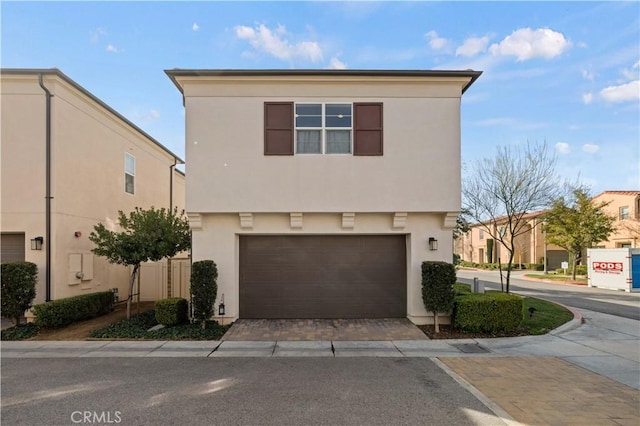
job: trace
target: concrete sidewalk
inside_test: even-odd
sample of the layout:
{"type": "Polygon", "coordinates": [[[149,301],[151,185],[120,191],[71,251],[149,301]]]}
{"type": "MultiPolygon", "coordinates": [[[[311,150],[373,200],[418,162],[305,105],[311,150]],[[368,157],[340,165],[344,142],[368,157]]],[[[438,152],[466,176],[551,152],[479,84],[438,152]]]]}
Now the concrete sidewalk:
{"type": "Polygon", "coordinates": [[[488,339],[344,341],[321,340],[307,341],[11,341],[3,342],[0,350],[2,358],[101,357],[424,357],[432,360],[491,409],[508,424],[585,424],[640,425],[640,325],[638,321],[582,310],[584,324],[579,317],[547,335],[488,339]]]}

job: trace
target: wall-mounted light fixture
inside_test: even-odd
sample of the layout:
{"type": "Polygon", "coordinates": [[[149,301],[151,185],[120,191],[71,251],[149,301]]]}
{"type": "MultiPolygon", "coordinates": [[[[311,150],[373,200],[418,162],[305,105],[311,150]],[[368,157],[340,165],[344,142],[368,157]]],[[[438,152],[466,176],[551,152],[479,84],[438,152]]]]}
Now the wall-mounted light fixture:
{"type": "Polygon", "coordinates": [[[433,237],[429,237],[428,241],[429,249],[429,250],[434,251],[438,249],[438,240],[433,237]]]}
{"type": "Polygon", "coordinates": [[[82,235],[81,231],[75,231],[74,233],[74,237],[78,238],[82,236],[82,235]]]}
{"type": "Polygon", "coordinates": [[[220,316],[224,316],[225,314],[224,293],[223,295],[222,293],[221,301],[218,308],[218,315],[220,316]]]}
{"type": "Polygon", "coordinates": [[[31,250],[42,250],[42,246],[44,238],[41,235],[30,240],[31,244],[31,250]]]}

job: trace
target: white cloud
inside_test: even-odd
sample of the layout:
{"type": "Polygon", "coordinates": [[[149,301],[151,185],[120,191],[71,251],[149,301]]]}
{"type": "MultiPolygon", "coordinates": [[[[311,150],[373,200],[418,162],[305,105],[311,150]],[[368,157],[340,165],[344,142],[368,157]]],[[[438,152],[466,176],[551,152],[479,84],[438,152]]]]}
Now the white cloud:
{"type": "Polygon", "coordinates": [[[327,68],[330,69],[346,69],[347,67],[348,66],[337,58],[336,57],[332,57],[329,65],[327,68]]]}
{"type": "Polygon", "coordinates": [[[563,154],[568,154],[570,151],[570,146],[568,143],[564,142],[559,142],[555,144],[555,149],[558,153],[563,154]]]}
{"type": "Polygon", "coordinates": [[[319,44],[314,41],[302,41],[295,43],[288,40],[289,36],[284,26],[280,25],[273,31],[264,25],[260,24],[254,28],[246,26],[235,26],[236,36],[240,39],[248,41],[253,48],[257,51],[266,53],[279,59],[290,61],[297,58],[309,60],[315,63],[322,60],[323,53],[319,44]]]}
{"type": "Polygon", "coordinates": [[[599,150],[599,146],[595,144],[593,144],[587,143],[589,144],[585,144],[581,147],[584,152],[593,154],[599,150]]]}
{"type": "Polygon", "coordinates": [[[97,42],[100,38],[106,37],[107,33],[105,29],[101,27],[99,27],[92,31],[90,31],[90,39],[92,43],[93,43],[97,42]]]}
{"type": "Polygon", "coordinates": [[[475,37],[467,38],[463,43],[463,44],[456,49],[456,56],[462,56],[471,57],[486,51],[489,40],[488,35],[483,37],[475,37]]]}
{"type": "Polygon", "coordinates": [[[123,51],[124,50],[116,47],[112,44],[108,44],[105,50],[108,52],[115,53],[119,53],[123,51]]]}
{"type": "Polygon", "coordinates": [[[640,60],[633,65],[631,69],[626,69],[626,68],[622,70],[622,73],[627,80],[635,80],[639,78],[640,76],[640,60]]]}
{"type": "Polygon", "coordinates": [[[192,26],[192,30],[194,31],[198,31],[200,28],[200,27],[195,21],[192,26]]]}
{"type": "Polygon", "coordinates": [[[616,103],[640,100],[640,80],[636,80],[627,83],[615,86],[610,86],[603,89],[599,92],[600,97],[606,102],[612,103],[616,103]]]}
{"type": "Polygon", "coordinates": [[[587,80],[593,81],[595,77],[595,74],[591,71],[583,69],[581,72],[583,78],[587,80]]]}
{"type": "Polygon", "coordinates": [[[550,59],[560,55],[571,46],[571,43],[565,38],[563,34],[547,28],[543,28],[534,30],[530,28],[522,28],[515,31],[510,35],[503,39],[500,43],[491,45],[489,50],[493,56],[515,56],[518,61],[524,61],[529,59],[538,58],[550,59]]]}
{"type": "Polygon", "coordinates": [[[431,48],[435,50],[439,50],[444,48],[446,47],[448,43],[447,39],[439,37],[436,31],[429,31],[429,32],[425,34],[425,37],[429,39],[429,44],[431,48]]]}
{"type": "Polygon", "coordinates": [[[593,94],[591,93],[586,93],[582,95],[582,99],[583,103],[587,105],[591,103],[593,99],[593,94]]]}

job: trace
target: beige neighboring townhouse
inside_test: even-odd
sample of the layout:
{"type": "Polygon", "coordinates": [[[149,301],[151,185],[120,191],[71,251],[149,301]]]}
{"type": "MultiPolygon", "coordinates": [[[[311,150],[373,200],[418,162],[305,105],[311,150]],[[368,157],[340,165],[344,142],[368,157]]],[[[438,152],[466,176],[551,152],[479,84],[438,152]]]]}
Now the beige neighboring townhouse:
{"type": "Polygon", "coordinates": [[[635,248],[640,247],[640,191],[627,191],[607,190],[593,197],[593,201],[597,204],[604,202],[609,202],[610,204],[604,208],[606,213],[616,218],[614,225],[615,229],[614,233],[610,235],[608,241],[598,244],[598,247],[605,248],[635,248]]]}
{"type": "MultiPolygon", "coordinates": [[[[611,203],[603,209],[607,214],[617,218],[614,224],[615,230],[607,241],[599,243],[596,247],[603,248],[633,248],[640,247],[640,191],[605,191],[591,198],[596,205],[605,202],[611,203]]],[[[514,264],[543,263],[546,250],[547,270],[554,270],[561,267],[561,263],[569,259],[568,253],[560,247],[550,244],[546,244],[542,224],[543,210],[524,215],[526,232],[516,238],[514,264]]],[[[497,263],[500,256],[502,263],[507,263],[508,253],[505,247],[499,244],[487,243],[492,239],[485,227],[479,224],[471,225],[469,232],[460,236],[455,243],[455,252],[461,256],[461,260],[476,263],[497,263]]],[[[498,232],[503,225],[498,219],[494,227],[498,232]]]]}
{"type": "Polygon", "coordinates": [[[218,303],[224,301],[228,318],[346,318],[405,317],[418,324],[431,321],[431,315],[425,311],[421,295],[421,263],[426,260],[452,262],[452,232],[461,204],[460,137],[461,96],[482,73],[470,71],[252,70],[175,70],[165,71],[183,95],[186,112],[187,210],[193,232],[193,260],[213,259],[218,265],[218,303]]]}
{"type": "MultiPolygon", "coordinates": [[[[561,263],[568,260],[568,253],[560,247],[546,243],[542,225],[542,212],[533,212],[523,216],[524,222],[524,230],[516,237],[514,246],[515,250],[513,264],[525,264],[534,263],[543,264],[546,255],[548,270],[554,270],[561,267],[561,263]]],[[[509,253],[503,245],[495,241],[485,227],[479,224],[473,224],[469,232],[460,236],[456,241],[456,254],[461,255],[461,260],[476,263],[498,263],[498,259],[505,265],[508,261],[509,253]]],[[[492,229],[494,234],[507,232],[507,226],[498,219],[492,229]]]]}
{"type": "Polygon", "coordinates": [[[2,69],[0,82],[1,100],[1,261],[6,262],[24,260],[37,263],[39,274],[36,302],[119,288],[121,298],[128,294],[128,268],[109,264],[106,260],[91,253],[93,246],[88,237],[95,224],[102,222],[115,227],[119,209],[127,213],[137,207],[143,208],[176,206],[181,211],[184,207],[184,174],[175,168],[182,160],[142,130],[57,69],[2,69]]]}

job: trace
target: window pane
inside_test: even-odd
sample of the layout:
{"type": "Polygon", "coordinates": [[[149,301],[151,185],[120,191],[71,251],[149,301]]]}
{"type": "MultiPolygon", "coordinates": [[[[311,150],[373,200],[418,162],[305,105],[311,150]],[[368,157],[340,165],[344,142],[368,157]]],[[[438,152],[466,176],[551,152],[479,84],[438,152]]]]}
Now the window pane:
{"type": "Polygon", "coordinates": [[[314,127],[318,128],[322,127],[322,116],[296,116],[296,127],[301,128],[310,127],[314,127]]]}
{"type": "Polygon", "coordinates": [[[314,115],[321,116],[322,114],[322,105],[320,104],[296,104],[296,114],[299,115],[314,115]]]}
{"type": "Polygon", "coordinates": [[[351,127],[351,116],[352,116],[350,104],[326,104],[326,112],[325,123],[326,127],[351,127]]]}
{"type": "Polygon", "coordinates": [[[321,131],[317,130],[297,130],[297,153],[321,153],[321,131]]]}
{"type": "Polygon", "coordinates": [[[135,173],[135,158],[129,154],[125,154],[125,172],[134,175],[135,173]]]}
{"type": "Polygon", "coordinates": [[[297,104],[296,107],[296,127],[322,127],[322,104],[297,104]]]}
{"type": "Polygon", "coordinates": [[[326,143],[326,153],[351,153],[351,130],[327,130],[326,135],[327,138],[326,143]]]}
{"type": "Polygon", "coordinates": [[[134,187],[135,189],[134,180],[134,176],[131,175],[127,173],[125,173],[125,190],[127,193],[134,194],[134,187]]]}

